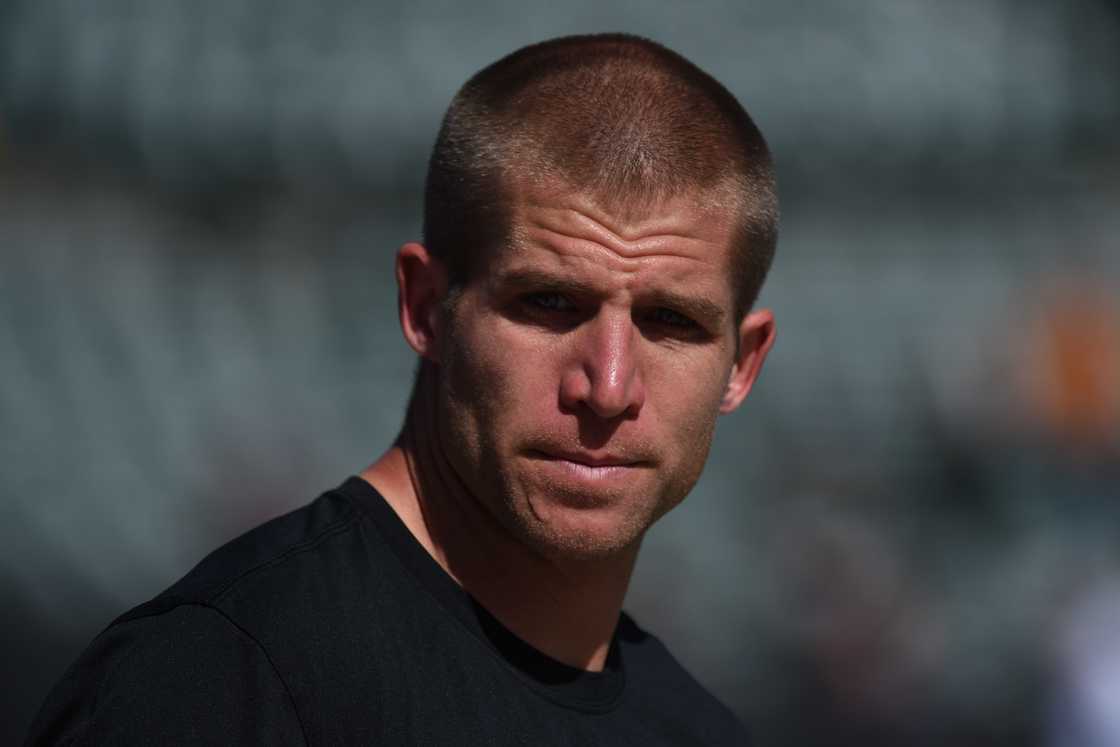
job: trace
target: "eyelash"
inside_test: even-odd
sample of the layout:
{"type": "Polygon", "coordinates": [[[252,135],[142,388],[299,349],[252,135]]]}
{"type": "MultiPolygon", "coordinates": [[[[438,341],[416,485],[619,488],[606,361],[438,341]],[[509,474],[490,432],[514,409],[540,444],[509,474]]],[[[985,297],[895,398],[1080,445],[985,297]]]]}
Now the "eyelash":
{"type": "Polygon", "coordinates": [[[653,311],[651,315],[658,323],[681,328],[693,328],[697,326],[696,322],[684,315],[670,309],[662,308],[658,308],[653,311]],[[669,317],[667,318],[657,318],[659,317],[669,317]]]}
{"type": "Polygon", "coordinates": [[[527,296],[525,300],[528,304],[545,311],[549,311],[566,312],[575,310],[575,305],[569,300],[562,295],[557,293],[535,293],[527,296]]]}

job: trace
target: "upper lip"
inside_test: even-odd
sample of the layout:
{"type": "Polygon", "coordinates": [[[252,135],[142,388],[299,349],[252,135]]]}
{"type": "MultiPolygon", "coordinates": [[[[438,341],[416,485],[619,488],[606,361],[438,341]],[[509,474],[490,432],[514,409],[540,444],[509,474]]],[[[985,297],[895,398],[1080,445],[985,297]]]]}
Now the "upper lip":
{"type": "Polygon", "coordinates": [[[597,453],[578,451],[571,451],[560,449],[549,449],[547,450],[538,450],[537,453],[549,459],[560,459],[593,467],[616,466],[636,466],[641,460],[610,453],[597,453]]]}

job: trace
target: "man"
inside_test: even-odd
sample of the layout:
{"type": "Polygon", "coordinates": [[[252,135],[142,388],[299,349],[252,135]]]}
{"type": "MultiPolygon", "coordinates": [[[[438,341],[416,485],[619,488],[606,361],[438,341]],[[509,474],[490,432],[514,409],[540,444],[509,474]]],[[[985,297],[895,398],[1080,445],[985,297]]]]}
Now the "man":
{"type": "Polygon", "coordinates": [[[394,446],[368,469],[304,508],[261,526],[215,552],[164,594],[124,615],[97,638],[51,694],[31,733],[35,743],[490,744],[742,744],[746,735],[730,713],[686,674],[659,642],[620,611],[644,531],[686,496],[703,469],[717,415],[740,406],[775,339],[772,313],[752,308],[774,250],[776,201],[768,151],[749,117],[725,89],[686,60],[651,42],[622,34],[558,39],[520,50],[473,76],[452,101],[433,152],[426,189],[424,242],[403,245],[396,259],[401,329],[421,361],[403,431],[394,446]]]}

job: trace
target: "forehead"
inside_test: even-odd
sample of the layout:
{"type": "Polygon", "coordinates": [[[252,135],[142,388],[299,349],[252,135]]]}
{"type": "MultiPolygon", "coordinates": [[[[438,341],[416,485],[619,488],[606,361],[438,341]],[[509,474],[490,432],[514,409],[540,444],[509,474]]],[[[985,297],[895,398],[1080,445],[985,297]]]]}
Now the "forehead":
{"type": "Polygon", "coordinates": [[[565,274],[576,273],[618,289],[638,291],[647,286],[681,286],[713,295],[712,301],[729,301],[732,292],[731,271],[736,223],[734,213],[709,194],[695,193],[643,203],[610,202],[570,189],[521,184],[510,197],[508,242],[494,257],[488,274],[492,281],[513,273],[532,271],[565,274]]]}

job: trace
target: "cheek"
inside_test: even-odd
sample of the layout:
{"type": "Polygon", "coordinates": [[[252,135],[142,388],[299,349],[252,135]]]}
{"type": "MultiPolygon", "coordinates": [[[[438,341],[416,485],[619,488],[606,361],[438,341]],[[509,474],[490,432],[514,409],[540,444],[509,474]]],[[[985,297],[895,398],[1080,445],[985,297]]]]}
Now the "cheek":
{"type": "Polygon", "coordinates": [[[714,400],[705,391],[702,396],[687,399],[687,406],[675,409],[670,432],[665,432],[664,443],[669,445],[666,451],[666,476],[667,482],[666,491],[670,498],[663,510],[668,510],[690,492],[700,477],[707,461],[714,434],[717,417],[718,398],[714,400]]]}
{"type": "Polygon", "coordinates": [[[663,368],[647,395],[647,405],[652,405],[651,414],[662,435],[662,443],[669,445],[678,468],[691,479],[695,479],[707,456],[714,433],[719,407],[725,390],[726,380],[718,373],[723,369],[709,361],[703,366],[688,366],[686,372],[670,366],[663,368]]]}
{"type": "Polygon", "coordinates": [[[449,404],[449,416],[460,421],[459,428],[465,427],[473,432],[475,440],[494,441],[510,433],[517,421],[537,413],[547,398],[545,375],[551,366],[539,349],[528,348],[516,336],[504,335],[501,324],[483,318],[476,323],[455,326],[451,338],[456,341],[442,352],[444,386],[449,404]]]}
{"type": "Polygon", "coordinates": [[[679,427],[702,433],[711,428],[715,421],[727,385],[727,375],[722,360],[710,355],[682,356],[678,358],[655,360],[648,370],[646,380],[648,392],[654,395],[658,411],[662,417],[673,421],[679,427]]]}

